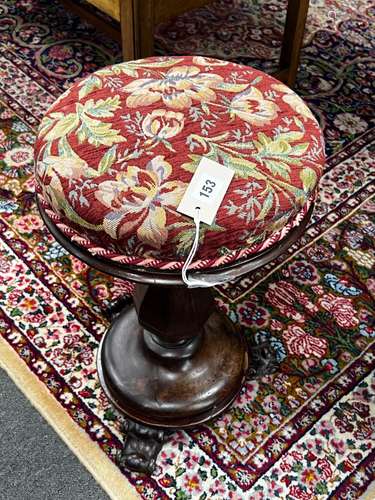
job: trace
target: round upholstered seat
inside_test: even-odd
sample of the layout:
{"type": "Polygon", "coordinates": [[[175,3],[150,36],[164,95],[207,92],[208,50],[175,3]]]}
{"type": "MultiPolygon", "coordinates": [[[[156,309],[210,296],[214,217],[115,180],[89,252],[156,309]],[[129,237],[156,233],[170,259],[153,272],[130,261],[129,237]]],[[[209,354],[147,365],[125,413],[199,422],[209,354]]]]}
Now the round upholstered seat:
{"type": "Polygon", "coordinates": [[[265,247],[282,236],[303,217],[312,199],[324,166],[324,145],[319,125],[307,106],[293,91],[273,78],[252,68],[222,61],[200,57],[158,57],[120,64],[100,70],[70,87],[49,110],[40,125],[35,150],[37,189],[44,208],[59,228],[74,241],[96,254],[131,264],[180,267],[185,259],[194,238],[194,223],[190,218],[177,212],[177,207],[201,158],[206,157],[234,170],[235,174],[218,212],[214,225],[201,225],[200,243],[195,262],[215,265],[237,259],[265,247]]]}

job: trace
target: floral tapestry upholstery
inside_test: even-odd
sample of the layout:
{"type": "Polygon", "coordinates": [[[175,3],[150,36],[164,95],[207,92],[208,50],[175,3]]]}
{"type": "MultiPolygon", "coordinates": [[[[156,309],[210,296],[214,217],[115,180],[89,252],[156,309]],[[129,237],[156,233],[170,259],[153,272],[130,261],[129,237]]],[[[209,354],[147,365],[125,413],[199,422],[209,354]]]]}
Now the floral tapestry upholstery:
{"type": "Polygon", "coordinates": [[[324,167],[324,143],[318,123],[307,106],[292,90],[271,77],[250,67],[202,57],[155,57],[107,67],[74,84],[51,107],[41,122],[35,148],[37,190],[44,207],[58,226],[75,241],[96,253],[134,264],[171,263],[177,266],[184,261],[194,239],[194,221],[176,210],[190,180],[202,157],[206,157],[234,170],[235,174],[212,226],[201,224],[200,243],[196,259],[209,265],[235,259],[268,245],[282,236],[304,216],[324,167]]]}

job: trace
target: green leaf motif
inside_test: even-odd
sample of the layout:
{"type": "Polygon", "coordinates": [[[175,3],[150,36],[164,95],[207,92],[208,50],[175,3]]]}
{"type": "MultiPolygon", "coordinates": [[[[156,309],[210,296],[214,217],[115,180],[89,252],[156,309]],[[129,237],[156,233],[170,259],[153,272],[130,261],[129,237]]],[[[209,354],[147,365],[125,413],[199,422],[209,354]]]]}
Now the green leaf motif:
{"type": "Polygon", "coordinates": [[[185,473],[186,471],[187,470],[183,467],[178,467],[175,473],[176,478],[177,477],[185,473]]]}
{"type": "Polygon", "coordinates": [[[307,150],[309,146],[309,143],[299,143],[301,144],[294,145],[292,148],[291,154],[298,156],[300,156],[304,154],[307,150]]]}
{"type": "Polygon", "coordinates": [[[297,462],[297,463],[293,465],[292,470],[295,472],[299,472],[303,470],[303,464],[301,462],[297,462]]]}
{"type": "Polygon", "coordinates": [[[10,314],[11,317],[20,316],[22,315],[22,313],[20,309],[16,308],[17,309],[13,309],[10,314]]]}
{"type": "Polygon", "coordinates": [[[126,141],[124,137],[120,135],[118,131],[112,128],[112,124],[100,121],[92,118],[85,114],[82,114],[81,125],[78,130],[78,139],[80,143],[84,142],[86,139],[91,144],[95,146],[104,145],[111,146],[115,143],[126,141]]]}
{"type": "Polygon", "coordinates": [[[252,141],[250,142],[226,142],[225,145],[227,147],[240,150],[254,150],[254,146],[252,141]]]}
{"type": "Polygon", "coordinates": [[[291,132],[277,135],[272,138],[267,136],[263,133],[258,133],[258,140],[254,142],[257,152],[255,156],[261,162],[269,169],[274,176],[279,176],[288,181],[290,180],[290,165],[301,166],[301,161],[300,157],[305,153],[309,146],[308,142],[291,145],[290,142],[294,140],[300,140],[302,132],[291,132]]]}
{"type": "Polygon", "coordinates": [[[244,178],[254,178],[260,180],[265,179],[265,176],[258,169],[255,163],[240,157],[233,156],[226,153],[220,152],[220,156],[222,157],[224,165],[225,166],[234,170],[237,177],[244,178]]]}
{"type": "MultiPolygon", "coordinates": [[[[188,229],[180,231],[173,241],[175,242],[178,254],[181,256],[187,256],[194,240],[195,232],[195,228],[191,219],[187,217],[186,218],[188,222],[186,224],[174,225],[174,227],[182,228],[184,225],[188,227],[188,229]]],[[[225,231],[224,227],[220,226],[214,222],[212,225],[202,224],[200,230],[199,244],[202,244],[206,236],[206,232],[221,232],[225,231]]]]}
{"type": "Polygon", "coordinates": [[[253,86],[258,84],[259,83],[263,80],[263,77],[261,76],[259,76],[255,78],[250,84],[250,85],[254,85],[253,86]]]}
{"type": "Polygon", "coordinates": [[[84,105],[77,103],[76,112],[65,115],[61,113],[54,113],[47,119],[45,119],[39,132],[43,135],[48,131],[45,137],[47,141],[51,141],[65,137],[79,126],[77,131],[78,141],[81,143],[86,140],[95,146],[101,145],[112,146],[113,144],[125,141],[125,137],[121,136],[118,131],[113,129],[111,123],[101,121],[97,118],[111,118],[116,110],[120,107],[120,97],[118,95],[95,101],[92,99],[88,100],[84,105]]]}
{"type": "Polygon", "coordinates": [[[64,115],[60,112],[56,113],[56,112],[49,115],[48,115],[43,118],[39,127],[39,135],[44,136],[47,132],[57,120],[61,119],[64,115]]]}
{"type": "Polygon", "coordinates": [[[104,418],[108,421],[115,421],[117,417],[112,409],[107,409],[104,413],[104,418]]]}
{"type": "Polygon", "coordinates": [[[94,75],[91,75],[91,76],[84,80],[79,86],[80,88],[78,96],[80,100],[87,96],[90,93],[96,89],[100,89],[102,86],[102,80],[98,77],[94,75]]]}
{"type": "Polygon", "coordinates": [[[72,149],[66,136],[64,136],[59,140],[58,145],[58,150],[59,156],[73,158],[79,158],[77,154],[72,149]]]}
{"type": "Polygon", "coordinates": [[[112,165],[116,159],[116,152],[117,146],[115,145],[110,148],[103,156],[98,166],[98,174],[100,175],[106,172],[112,165]]]}
{"type": "Polygon", "coordinates": [[[218,474],[217,468],[213,466],[210,470],[211,476],[211,477],[216,478],[218,474]]]}
{"type": "Polygon", "coordinates": [[[58,204],[64,212],[67,218],[68,218],[73,222],[85,228],[97,231],[101,231],[103,228],[102,224],[95,225],[88,222],[79,216],[73,209],[69,204],[64,195],[57,190],[53,190],[55,197],[58,202],[58,204]]]}
{"type": "Polygon", "coordinates": [[[314,492],[318,495],[327,495],[328,493],[328,489],[324,481],[319,481],[315,486],[314,492]]]}
{"type": "Polygon", "coordinates": [[[248,88],[249,84],[238,84],[221,82],[216,84],[215,84],[214,88],[217,89],[223,90],[229,92],[237,92],[235,93],[241,92],[248,88]]]}
{"type": "Polygon", "coordinates": [[[196,155],[192,154],[193,155],[189,155],[189,157],[191,160],[191,162],[182,164],[181,167],[185,170],[190,171],[188,172],[194,173],[196,170],[202,157],[200,155],[196,155]]]}
{"type": "Polygon", "coordinates": [[[191,498],[190,494],[189,497],[183,490],[179,489],[178,488],[175,492],[175,499],[178,500],[190,500],[191,498]]]}
{"type": "Polygon", "coordinates": [[[315,186],[317,182],[317,176],[314,170],[308,167],[301,170],[301,171],[299,175],[301,180],[303,184],[303,187],[305,191],[309,191],[313,189],[315,186]]]}
{"type": "Polygon", "coordinates": [[[257,220],[263,220],[269,212],[272,209],[273,205],[274,196],[272,191],[270,191],[267,196],[264,202],[261,210],[256,219],[257,220]]]}
{"type": "Polygon", "coordinates": [[[290,180],[290,167],[285,162],[281,160],[271,159],[264,159],[263,163],[265,164],[265,165],[271,172],[274,176],[279,176],[288,181],[290,180]]]}
{"type": "MultiPolygon", "coordinates": [[[[130,64],[124,64],[119,67],[121,65],[115,65],[112,69],[113,73],[118,75],[123,74],[134,78],[138,78],[138,72],[136,69],[132,68],[130,64]]],[[[112,73],[108,73],[109,75],[112,73]]]]}
{"type": "Polygon", "coordinates": [[[83,111],[84,114],[89,114],[94,117],[107,118],[112,117],[114,112],[121,107],[120,103],[120,99],[119,95],[115,95],[117,96],[109,97],[106,99],[102,99],[95,101],[92,99],[89,100],[84,104],[83,111]]]}
{"type": "Polygon", "coordinates": [[[206,481],[208,477],[208,476],[207,472],[203,469],[199,468],[198,470],[198,474],[203,481],[206,481]]]}
{"type": "Polygon", "coordinates": [[[133,78],[138,78],[138,73],[137,68],[153,68],[170,67],[178,63],[180,60],[173,58],[162,61],[148,62],[144,60],[126,62],[102,69],[96,72],[96,75],[105,76],[119,75],[124,74],[133,78]]]}
{"type": "Polygon", "coordinates": [[[304,126],[300,119],[296,116],[294,117],[294,121],[297,127],[302,131],[304,131],[304,126]]]}
{"type": "Polygon", "coordinates": [[[47,141],[52,141],[60,138],[67,135],[72,131],[78,126],[79,122],[78,116],[74,113],[68,113],[64,118],[56,120],[53,127],[48,132],[45,137],[47,141]]]}
{"type": "Polygon", "coordinates": [[[111,146],[115,143],[122,142],[126,140],[118,131],[112,128],[112,124],[108,122],[103,122],[93,117],[104,118],[108,118],[113,116],[114,111],[120,107],[120,99],[118,95],[96,101],[89,99],[83,106],[79,104],[77,106],[77,112],[80,117],[81,124],[78,130],[78,139],[80,143],[84,142],[86,139],[91,144],[95,146],[102,145],[111,146]]]}

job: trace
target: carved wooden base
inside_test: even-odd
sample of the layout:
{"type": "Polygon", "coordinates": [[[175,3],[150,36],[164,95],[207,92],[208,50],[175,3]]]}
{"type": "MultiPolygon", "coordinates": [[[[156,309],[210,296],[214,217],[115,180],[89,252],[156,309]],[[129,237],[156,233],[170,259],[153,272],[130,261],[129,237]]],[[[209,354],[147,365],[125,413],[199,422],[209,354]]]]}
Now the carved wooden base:
{"type": "Polygon", "coordinates": [[[230,406],[240,389],[246,375],[251,378],[271,373],[277,369],[277,363],[272,347],[267,343],[249,347],[251,362],[250,369],[248,365],[248,348],[238,328],[224,315],[216,310],[210,290],[204,289],[190,289],[183,287],[149,286],[137,285],[134,297],[134,305],[128,305],[118,314],[116,304],[113,322],[103,339],[99,349],[97,363],[100,381],[110,401],[128,420],[128,424],[124,448],[119,461],[122,466],[138,472],[152,473],[167,430],[193,427],[214,418],[230,406]]]}
{"type": "MultiPolygon", "coordinates": [[[[219,414],[229,406],[241,388],[248,366],[247,351],[243,337],[232,323],[221,313],[213,310],[200,331],[190,338],[176,342],[163,342],[160,337],[143,328],[139,323],[135,308],[128,308],[117,317],[101,343],[97,361],[100,381],[108,397],[121,413],[140,423],[150,426],[165,428],[183,428],[190,427],[203,423],[219,414]]],[[[191,321],[187,321],[186,326],[194,327],[193,314],[191,321]]]]}
{"type": "MultiPolygon", "coordinates": [[[[119,455],[118,460],[119,465],[130,470],[151,475],[155,469],[157,457],[169,433],[167,429],[153,428],[127,419],[124,427],[125,439],[124,446],[119,455]]],[[[251,363],[247,373],[249,378],[261,377],[275,372],[279,365],[276,359],[275,353],[269,342],[263,342],[262,344],[254,346],[249,346],[251,363]]]]}
{"type": "Polygon", "coordinates": [[[115,317],[99,348],[97,363],[101,385],[110,401],[130,422],[120,463],[128,469],[151,473],[163,442],[165,430],[192,427],[212,419],[230,406],[240,389],[248,369],[248,355],[245,341],[238,328],[230,322],[226,316],[216,310],[210,290],[204,289],[189,289],[185,287],[137,286],[134,297],[134,306],[127,307],[115,317]]]}

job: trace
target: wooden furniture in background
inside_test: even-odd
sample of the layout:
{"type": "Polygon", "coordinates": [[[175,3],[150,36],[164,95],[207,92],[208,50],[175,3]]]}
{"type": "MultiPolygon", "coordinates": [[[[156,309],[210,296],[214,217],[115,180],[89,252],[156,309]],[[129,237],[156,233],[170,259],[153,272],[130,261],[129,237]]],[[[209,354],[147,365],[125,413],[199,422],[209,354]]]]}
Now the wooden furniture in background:
{"type": "Polygon", "coordinates": [[[120,19],[122,47],[124,60],[131,60],[151,56],[154,54],[154,28],[159,24],[175,17],[185,12],[208,4],[211,0],[116,0],[120,2],[120,19]]]}
{"type": "Polygon", "coordinates": [[[105,13],[120,24],[120,29],[116,29],[91,10],[85,8],[84,4],[71,0],[61,0],[62,4],[69,10],[84,18],[122,44],[123,61],[133,60],[153,55],[154,49],[153,35],[155,26],[185,12],[208,4],[211,0],[92,0],[87,0],[87,3],[91,4],[100,11],[105,13]]]}
{"type": "MultiPolygon", "coordinates": [[[[119,22],[120,30],[114,27],[92,11],[85,9],[83,5],[72,0],[60,0],[68,9],[83,17],[113,38],[121,42],[124,61],[132,60],[150,56],[154,54],[154,30],[155,26],[185,12],[208,4],[211,0],[86,0],[91,4],[115,20],[119,22]]],[[[310,0],[288,0],[287,13],[279,66],[278,71],[272,75],[292,88],[295,83],[306,20],[310,0]]]]}
{"type": "Polygon", "coordinates": [[[295,82],[300,56],[309,4],[309,0],[288,0],[287,13],[280,58],[279,65],[279,69],[273,76],[287,84],[289,87],[293,87],[295,82]]]}

